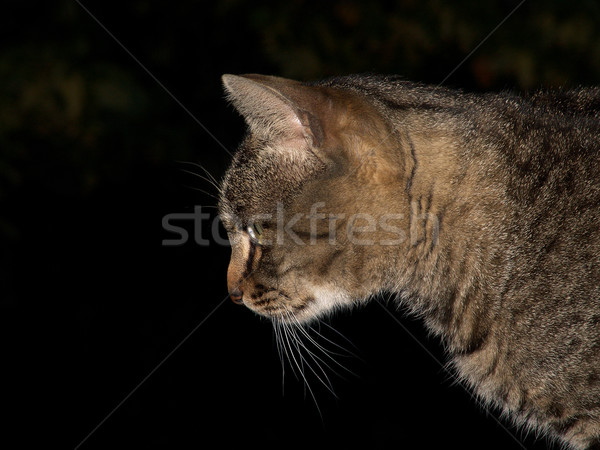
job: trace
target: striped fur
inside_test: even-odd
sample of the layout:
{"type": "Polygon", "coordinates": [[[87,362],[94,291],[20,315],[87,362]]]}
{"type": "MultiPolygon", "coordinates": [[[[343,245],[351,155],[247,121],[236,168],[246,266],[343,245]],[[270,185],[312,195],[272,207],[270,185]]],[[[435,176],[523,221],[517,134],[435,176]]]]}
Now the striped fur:
{"type": "Polygon", "coordinates": [[[246,306],[277,321],[294,314],[295,320],[308,321],[335,309],[362,302],[381,292],[393,292],[409,311],[420,315],[428,328],[442,339],[456,372],[485,401],[496,406],[516,422],[542,431],[575,449],[600,448],[600,89],[584,89],[517,96],[509,93],[476,95],[402,81],[394,77],[348,76],[309,84],[259,75],[225,76],[223,80],[231,102],[244,116],[250,129],[223,181],[220,214],[234,244],[228,277],[229,289],[242,289],[246,306]],[[252,242],[247,229],[256,221],[262,224],[261,242],[252,242]]]}

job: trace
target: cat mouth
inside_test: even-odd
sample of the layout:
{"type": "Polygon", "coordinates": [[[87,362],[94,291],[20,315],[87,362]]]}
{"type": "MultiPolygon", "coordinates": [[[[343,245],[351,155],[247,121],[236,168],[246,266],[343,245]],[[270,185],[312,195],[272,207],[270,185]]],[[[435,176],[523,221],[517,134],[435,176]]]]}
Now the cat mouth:
{"type": "Polygon", "coordinates": [[[300,300],[293,301],[288,295],[283,296],[265,297],[250,300],[243,303],[250,309],[259,314],[280,322],[296,322],[303,319],[303,313],[314,300],[314,298],[310,297],[300,300]]]}

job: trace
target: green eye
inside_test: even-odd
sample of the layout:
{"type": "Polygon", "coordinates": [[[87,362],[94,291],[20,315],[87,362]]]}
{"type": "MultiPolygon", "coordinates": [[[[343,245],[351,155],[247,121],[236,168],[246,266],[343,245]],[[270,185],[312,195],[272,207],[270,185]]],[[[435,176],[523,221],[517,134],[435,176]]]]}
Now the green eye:
{"type": "Polygon", "coordinates": [[[251,239],[252,240],[259,243],[261,242],[261,238],[263,231],[263,227],[259,224],[253,223],[247,227],[247,232],[251,239]]]}

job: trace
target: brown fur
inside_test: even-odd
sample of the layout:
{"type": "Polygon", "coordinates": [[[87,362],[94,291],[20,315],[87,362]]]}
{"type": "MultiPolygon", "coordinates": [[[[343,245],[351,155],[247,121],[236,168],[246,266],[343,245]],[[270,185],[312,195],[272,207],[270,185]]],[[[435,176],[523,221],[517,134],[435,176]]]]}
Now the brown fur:
{"type": "Polygon", "coordinates": [[[539,428],[577,449],[600,447],[600,116],[600,89],[542,93],[527,98],[506,94],[477,96],[380,77],[352,76],[305,84],[274,77],[226,75],[223,80],[230,99],[247,120],[250,130],[225,177],[220,204],[221,216],[234,246],[228,278],[230,291],[241,290],[246,306],[277,321],[308,320],[335,308],[363,301],[380,292],[392,292],[412,311],[421,315],[429,328],[443,339],[458,373],[485,400],[496,405],[520,423],[539,428]],[[258,242],[250,238],[254,222],[263,225],[258,242]]]}

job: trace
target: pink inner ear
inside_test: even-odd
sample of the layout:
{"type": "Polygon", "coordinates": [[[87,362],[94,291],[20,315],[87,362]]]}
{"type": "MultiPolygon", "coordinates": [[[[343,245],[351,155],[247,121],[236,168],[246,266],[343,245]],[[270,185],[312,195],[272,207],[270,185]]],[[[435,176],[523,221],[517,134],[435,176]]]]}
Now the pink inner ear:
{"type": "Polygon", "coordinates": [[[292,80],[254,75],[248,77],[229,75],[223,75],[223,82],[229,99],[238,111],[242,114],[253,133],[266,138],[304,143],[308,140],[314,146],[319,146],[323,140],[323,134],[318,120],[313,113],[300,108],[299,103],[306,103],[307,97],[311,97],[311,88],[292,80]]]}
{"type": "Polygon", "coordinates": [[[321,147],[324,140],[324,132],[319,120],[316,116],[307,111],[301,110],[298,113],[298,122],[302,125],[304,133],[307,138],[311,139],[313,147],[321,147]]]}

